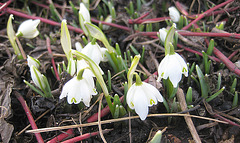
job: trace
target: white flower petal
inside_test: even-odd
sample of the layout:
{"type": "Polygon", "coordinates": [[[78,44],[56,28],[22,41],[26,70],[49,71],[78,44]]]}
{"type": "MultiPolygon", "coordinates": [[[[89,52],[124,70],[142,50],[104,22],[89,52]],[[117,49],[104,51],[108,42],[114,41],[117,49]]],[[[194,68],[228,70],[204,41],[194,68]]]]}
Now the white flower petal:
{"type": "MultiPolygon", "coordinates": [[[[144,90],[149,92],[148,96],[149,95],[151,95],[155,97],[159,102],[163,102],[163,98],[161,94],[157,89],[157,87],[156,89],[153,85],[143,82],[144,86],[144,88],[147,90],[144,90]]],[[[154,100],[155,104],[154,105],[158,104],[156,103],[158,102],[154,100]]]]}
{"type": "Polygon", "coordinates": [[[136,113],[139,115],[141,120],[145,120],[148,114],[148,104],[146,96],[144,94],[144,93],[136,95],[134,95],[139,97],[133,99],[133,101],[136,113]]]}
{"type": "Polygon", "coordinates": [[[161,62],[158,68],[158,76],[159,74],[158,81],[162,80],[160,79],[162,78],[167,79],[167,77],[166,72],[168,67],[170,66],[168,62],[169,60],[169,55],[166,55],[161,62]]]}
{"type": "Polygon", "coordinates": [[[93,89],[95,89],[94,84],[93,78],[92,81],[87,81],[91,78],[87,79],[83,77],[81,80],[78,80],[76,76],[75,76],[64,85],[63,88],[62,92],[59,98],[61,99],[67,96],[67,100],[69,104],[75,103],[73,104],[79,104],[82,100],[86,106],[89,107],[91,98],[92,98],[92,95],[96,95],[97,92],[93,92],[93,89]],[[93,82],[91,86],[89,83],[89,82],[93,82]]]}
{"type": "Polygon", "coordinates": [[[100,51],[100,46],[96,43],[93,45],[92,43],[88,43],[82,50],[81,53],[85,54],[87,56],[91,59],[98,65],[102,59],[103,59],[101,49],[100,51]]]}

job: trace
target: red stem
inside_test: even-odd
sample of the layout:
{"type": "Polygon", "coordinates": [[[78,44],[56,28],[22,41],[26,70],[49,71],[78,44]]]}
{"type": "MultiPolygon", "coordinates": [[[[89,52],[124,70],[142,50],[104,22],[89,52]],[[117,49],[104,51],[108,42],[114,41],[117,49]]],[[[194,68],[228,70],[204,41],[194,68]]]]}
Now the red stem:
{"type": "MultiPolygon", "coordinates": [[[[213,37],[228,37],[238,39],[240,39],[240,34],[230,33],[214,33],[198,32],[184,32],[178,31],[178,35],[179,34],[183,36],[198,36],[213,37]]],[[[140,32],[139,31],[140,35],[145,36],[156,36],[158,32],[140,32]]]]}
{"type": "Polygon", "coordinates": [[[157,22],[164,21],[170,19],[170,17],[158,17],[160,18],[156,18],[148,19],[140,20],[133,22],[132,18],[131,20],[130,18],[128,22],[130,24],[140,24],[144,23],[157,22]]]}
{"type": "MultiPolygon", "coordinates": [[[[202,53],[191,49],[183,46],[184,45],[177,44],[177,47],[181,48],[192,53],[197,54],[200,56],[204,56],[203,55],[202,53]]],[[[221,62],[220,59],[217,58],[212,56],[208,56],[209,58],[215,61],[220,63],[221,62]]]]}
{"type": "Polygon", "coordinates": [[[91,18],[91,21],[99,24],[100,23],[114,27],[128,31],[131,31],[131,28],[128,28],[128,27],[116,24],[103,21],[100,21],[93,18],[91,18]]]}
{"type": "Polygon", "coordinates": [[[198,21],[203,18],[210,13],[219,8],[222,7],[227,4],[234,1],[235,0],[229,0],[227,1],[222,3],[208,10],[201,14],[194,20],[189,24],[181,29],[183,30],[187,30],[189,28],[198,21]]]}
{"type": "Polygon", "coordinates": [[[56,66],[54,59],[52,55],[52,53],[50,39],[51,38],[47,37],[46,42],[47,43],[47,47],[48,51],[51,56],[51,60],[54,72],[55,72],[55,75],[58,81],[60,81],[60,79],[56,66]]]}
{"type": "MultiPolygon", "coordinates": [[[[95,136],[99,134],[99,131],[91,133],[88,133],[84,134],[77,137],[75,137],[71,139],[61,142],[62,143],[72,143],[84,140],[85,139],[89,138],[93,136],[95,136]]],[[[102,133],[107,133],[112,130],[107,129],[105,130],[103,130],[102,133]]]]}
{"type": "Polygon", "coordinates": [[[74,136],[73,129],[71,129],[67,130],[66,132],[64,132],[56,137],[47,142],[48,143],[57,143],[68,137],[73,136],[74,136]]]}
{"type": "MultiPolygon", "coordinates": [[[[61,27],[61,23],[60,23],[50,20],[40,17],[34,16],[32,16],[16,11],[9,8],[6,8],[6,12],[10,14],[14,14],[13,15],[29,19],[40,19],[42,23],[43,22],[54,26],[58,26],[61,27]]],[[[68,29],[74,31],[78,33],[83,33],[83,31],[79,28],[74,27],[69,25],[67,25],[68,29]]]]}
{"type": "Polygon", "coordinates": [[[233,57],[234,56],[239,52],[239,50],[235,50],[228,58],[230,61],[233,57]]]}
{"type": "Polygon", "coordinates": [[[9,4],[12,4],[10,3],[14,1],[15,0],[11,0],[7,1],[7,2],[3,4],[4,3],[0,3],[1,7],[2,6],[0,10],[0,12],[6,8],[9,4]]]}
{"type": "MultiPolygon", "coordinates": [[[[21,104],[26,114],[31,125],[32,129],[38,129],[38,128],[31,114],[31,112],[29,108],[26,103],[26,102],[22,96],[21,94],[16,91],[13,92],[14,94],[17,98],[21,104]]],[[[36,138],[38,142],[39,143],[44,143],[43,139],[40,133],[35,133],[36,138]]]]}
{"type": "Polygon", "coordinates": [[[150,14],[150,12],[148,12],[135,19],[129,19],[129,23],[128,21],[129,24],[134,24],[140,20],[144,18],[150,14]]]}
{"type": "Polygon", "coordinates": [[[240,71],[236,65],[229,60],[225,55],[221,53],[218,49],[214,47],[214,50],[213,51],[216,56],[227,66],[229,70],[233,72],[239,76],[240,76],[240,71]]]}

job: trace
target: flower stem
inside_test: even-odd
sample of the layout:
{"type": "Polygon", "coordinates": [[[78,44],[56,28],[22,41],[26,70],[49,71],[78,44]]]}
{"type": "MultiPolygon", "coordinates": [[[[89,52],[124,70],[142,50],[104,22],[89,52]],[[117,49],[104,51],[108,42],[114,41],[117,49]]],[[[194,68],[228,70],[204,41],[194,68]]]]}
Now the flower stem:
{"type": "MultiPolygon", "coordinates": [[[[38,129],[38,128],[31,114],[31,112],[29,108],[26,103],[26,102],[22,96],[21,94],[16,91],[13,92],[14,94],[17,98],[21,104],[25,112],[32,127],[32,129],[38,129]]],[[[38,142],[39,143],[44,143],[44,142],[40,133],[35,133],[36,138],[38,142]]]]}

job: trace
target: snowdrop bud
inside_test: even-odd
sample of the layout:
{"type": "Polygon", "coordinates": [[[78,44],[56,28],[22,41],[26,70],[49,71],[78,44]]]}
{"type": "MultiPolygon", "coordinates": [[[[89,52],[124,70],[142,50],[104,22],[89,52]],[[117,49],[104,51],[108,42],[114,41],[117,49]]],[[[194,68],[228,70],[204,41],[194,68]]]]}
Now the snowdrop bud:
{"type": "Polygon", "coordinates": [[[165,41],[167,34],[167,29],[166,28],[162,28],[160,29],[159,30],[159,35],[161,42],[165,43],[165,41]]]}
{"type": "Polygon", "coordinates": [[[102,47],[100,48],[102,55],[102,60],[100,61],[105,62],[109,61],[108,60],[106,53],[108,50],[106,48],[102,47]]]}
{"type": "Polygon", "coordinates": [[[85,22],[90,22],[90,15],[89,11],[84,4],[85,3],[80,3],[80,7],[79,14],[81,14],[85,22]]]}
{"type": "Polygon", "coordinates": [[[39,60],[35,59],[32,57],[28,55],[27,56],[27,60],[29,68],[33,65],[34,66],[38,69],[39,69],[40,65],[40,64],[39,60]]]}
{"type": "Polygon", "coordinates": [[[43,90],[45,89],[46,85],[44,81],[44,76],[43,78],[44,75],[40,73],[40,71],[33,65],[31,65],[30,69],[31,77],[35,85],[39,88],[43,90]]]}
{"type": "Polygon", "coordinates": [[[80,42],[76,42],[75,45],[77,51],[81,52],[81,51],[83,48],[80,42]]]}
{"type": "Polygon", "coordinates": [[[30,19],[25,21],[19,26],[17,33],[16,34],[18,37],[21,36],[25,38],[31,39],[34,38],[39,35],[39,30],[38,32],[37,27],[40,22],[40,20],[39,19],[35,20],[30,19]]]}
{"type": "Polygon", "coordinates": [[[174,7],[170,7],[169,9],[168,7],[169,13],[169,15],[172,21],[177,23],[178,22],[180,18],[180,14],[178,10],[174,7]]]}
{"type": "MultiPolygon", "coordinates": [[[[106,17],[108,18],[105,19],[105,22],[111,23],[112,21],[112,16],[110,15],[106,17]]],[[[107,30],[111,27],[108,25],[107,25],[103,24],[102,28],[103,30],[107,30]]]]}
{"type": "Polygon", "coordinates": [[[188,74],[188,68],[186,63],[182,57],[179,54],[175,53],[171,55],[167,54],[161,62],[158,68],[158,75],[159,73],[158,81],[160,81],[162,77],[164,79],[170,78],[169,79],[172,83],[174,88],[176,88],[182,77],[182,74],[184,74],[187,78],[188,74]]]}
{"type": "Polygon", "coordinates": [[[72,76],[75,74],[76,70],[76,63],[74,59],[72,58],[70,58],[68,62],[67,72],[72,76]]]}

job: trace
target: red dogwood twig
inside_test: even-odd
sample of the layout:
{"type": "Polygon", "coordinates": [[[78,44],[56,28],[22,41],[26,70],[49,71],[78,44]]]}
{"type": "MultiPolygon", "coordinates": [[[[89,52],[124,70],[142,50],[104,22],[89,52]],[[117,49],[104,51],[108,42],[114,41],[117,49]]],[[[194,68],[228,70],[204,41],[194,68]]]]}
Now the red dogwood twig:
{"type": "Polygon", "coordinates": [[[50,39],[48,36],[46,40],[47,46],[48,51],[51,56],[51,60],[54,72],[55,72],[55,75],[58,81],[60,81],[60,78],[56,67],[54,59],[52,55],[52,53],[50,39]]]}
{"type": "Polygon", "coordinates": [[[70,129],[65,132],[61,134],[47,142],[48,143],[57,143],[68,137],[73,136],[74,136],[73,129],[70,129]]]}
{"type": "Polygon", "coordinates": [[[181,29],[183,30],[187,30],[189,28],[198,21],[203,18],[210,13],[219,8],[224,6],[229,3],[235,1],[233,0],[229,0],[227,1],[222,3],[208,10],[201,14],[194,20],[189,24],[181,29]]]}
{"type": "MultiPolygon", "coordinates": [[[[89,138],[93,136],[95,136],[99,134],[99,131],[91,133],[88,133],[84,134],[77,137],[75,137],[71,139],[61,142],[62,143],[72,143],[84,140],[85,139],[89,138]]],[[[101,132],[104,133],[104,134],[109,132],[113,129],[106,129],[101,132]]]]}
{"type": "MultiPolygon", "coordinates": [[[[38,128],[31,114],[31,112],[29,108],[26,103],[26,102],[22,96],[21,94],[16,91],[13,92],[13,93],[17,98],[21,104],[26,114],[31,125],[32,129],[38,129],[38,128]]],[[[35,133],[36,138],[38,142],[39,143],[44,143],[44,142],[40,133],[35,133]]]]}
{"type": "MultiPolygon", "coordinates": [[[[203,55],[202,53],[191,49],[183,46],[184,45],[178,44],[177,43],[177,47],[181,48],[192,53],[197,54],[200,56],[204,56],[203,55]]],[[[222,62],[217,58],[212,56],[208,56],[209,58],[217,62],[222,62]]]]}

